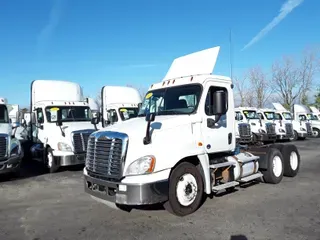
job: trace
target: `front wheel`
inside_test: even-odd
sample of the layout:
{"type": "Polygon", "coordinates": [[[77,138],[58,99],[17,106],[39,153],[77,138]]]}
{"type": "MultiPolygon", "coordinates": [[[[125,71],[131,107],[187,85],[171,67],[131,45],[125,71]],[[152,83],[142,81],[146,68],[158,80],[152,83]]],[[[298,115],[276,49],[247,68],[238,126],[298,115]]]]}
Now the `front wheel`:
{"type": "Polygon", "coordinates": [[[187,162],[183,162],[174,169],[171,174],[169,180],[169,192],[168,201],[164,204],[164,208],[171,213],[178,216],[185,216],[190,214],[196,211],[200,206],[202,202],[204,193],[204,186],[203,182],[202,177],[196,166],[192,164],[187,162]]]}
{"type": "Polygon", "coordinates": [[[313,137],[318,138],[320,138],[320,130],[316,128],[313,128],[313,137]]]}
{"type": "Polygon", "coordinates": [[[45,163],[44,162],[45,166],[46,170],[47,170],[51,173],[53,173],[57,171],[59,167],[59,166],[56,165],[54,161],[54,158],[52,149],[49,146],[46,150],[45,163]]]}

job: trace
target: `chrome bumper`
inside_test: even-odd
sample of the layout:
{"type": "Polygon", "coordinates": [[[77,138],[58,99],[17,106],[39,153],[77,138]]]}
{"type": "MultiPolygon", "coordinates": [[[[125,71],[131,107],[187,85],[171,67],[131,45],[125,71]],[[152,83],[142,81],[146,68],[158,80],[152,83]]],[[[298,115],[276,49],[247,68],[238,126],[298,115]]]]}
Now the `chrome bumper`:
{"type": "Polygon", "coordinates": [[[306,133],[300,133],[302,132],[298,133],[300,132],[297,133],[298,137],[305,138],[309,135],[306,133]]]}
{"type": "Polygon", "coordinates": [[[21,163],[22,159],[22,157],[20,156],[13,156],[15,157],[10,157],[4,160],[1,160],[0,163],[0,174],[13,172],[18,169],[21,163]]]}
{"type": "Polygon", "coordinates": [[[123,184],[120,182],[112,182],[106,181],[99,179],[94,178],[84,174],[84,178],[85,192],[97,198],[105,201],[123,205],[129,205],[133,206],[154,204],[164,202],[168,200],[168,191],[169,187],[168,180],[155,182],[151,183],[141,184],[123,184]]]}
{"type": "Polygon", "coordinates": [[[54,156],[54,161],[57,167],[58,166],[63,166],[80,165],[85,164],[85,162],[86,154],[74,154],[76,155],[58,156],[54,156]]]}

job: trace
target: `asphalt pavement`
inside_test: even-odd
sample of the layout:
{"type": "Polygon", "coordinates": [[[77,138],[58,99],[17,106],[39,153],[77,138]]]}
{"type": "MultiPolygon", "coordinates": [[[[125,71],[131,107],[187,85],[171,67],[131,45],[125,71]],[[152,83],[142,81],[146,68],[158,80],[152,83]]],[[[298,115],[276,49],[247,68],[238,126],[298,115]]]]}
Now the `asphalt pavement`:
{"type": "Polygon", "coordinates": [[[297,240],[301,239],[320,240],[320,139],[314,139],[295,142],[300,152],[302,161],[299,174],[294,178],[284,178],[280,184],[274,185],[259,183],[228,194],[220,194],[212,199],[208,198],[201,208],[193,214],[182,218],[170,214],[160,207],[154,207],[150,209],[134,210],[129,213],[109,208],[102,204],[95,201],[84,192],[82,174],[82,168],[67,168],[53,174],[43,174],[37,164],[25,165],[21,178],[15,179],[10,179],[6,176],[0,177],[0,240],[7,240],[13,239],[26,240],[69,239],[75,240],[88,239],[92,240],[121,239],[183,239],[238,240],[271,239],[283,240],[288,239],[297,240]]]}

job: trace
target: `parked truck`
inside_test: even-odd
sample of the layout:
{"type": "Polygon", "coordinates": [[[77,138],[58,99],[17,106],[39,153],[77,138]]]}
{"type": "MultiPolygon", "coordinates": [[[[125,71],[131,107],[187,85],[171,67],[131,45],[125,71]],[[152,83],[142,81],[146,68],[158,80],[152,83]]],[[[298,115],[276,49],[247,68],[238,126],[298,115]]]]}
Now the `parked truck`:
{"type": "Polygon", "coordinates": [[[36,80],[31,83],[31,97],[30,101],[31,119],[31,123],[28,127],[28,134],[24,140],[24,148],[30,158],[42,162],[45,168],[51,172],[55,172],[62,166],[66,166],[84,164],[86,155],[88,136],[96,130],[95,125],[98,124],[99,118],[92,119],[91,112],[88,102],[84,100],[82,90],[79,84],[67,81],[53,80],[36,80]],[[97,122],[91,121],[96,120],[97,122]]]}
{"type": "Polygon", "coordinates": [[[132,87],[118,86],[103,86],[101,92],[101,97],[102,127],[103,127],[128,120],[137,117],[140,104],[141,106],[142,100],[140,94],[136,89],[132,87]]]}
{"type": "Polygon", "coordinates": [[[293,110],[294,118],[299,120],[300,121],[305,123],[307,128],[307,131],[310,132],[312,131],[312,136],[318,138],[320,137],[320,121],[314,118],[313,115],[306,105],[299,104],[294,104],[293,106],[293,110]]]}
{"type": "Polygon", "coordinates": [[[309,107],[313,115],[313,118],[316,120],[320,120],[320,113],[319,108],[318,110],[315,106],[311,106],[309,107]]]}
{"type": "Polygon", "coordinates": [[[9,115],[7,100],[0,96],[0,174],[7,173],[11,173],[15,174],[20,172],[20,166],[23,156],[23,150],[20,143],[18,139],[15,138],[15,132],[17,127],[19,127],[19,123],[15,121],[10,120],[9,115]]]}
{"type": "Polygon", "coordinates": [[[267,183],[278,184],[284,176],[294,177],[298,172],[300,164],[300,155],[295,145],[290,144],[284,145],[278,144],[251,147],[247,149],[240,148],[235,142],[235,114],[233,90],[234,86],[230,78],[210,74],[213,70],[220,48],[214,47],[178,58],[174,60],[165,78],[160,82],[151,85],[145,96],[137,117],[128,121],[102,129],[90,135],[88,143],[88,152],[84,172],[84,183],[85,191],[98,201],[128,211],[135,206],[162,203],[167,210],[176,215],[183,216],[190,214],[197,210],[201,204],[205,196],[225,189],[229,191],[243,183],[261,179],[267,183]],[[194,99],[190,105],[185,99],[194,99]]]}
{"type": "Polygon", "coordinates": [[[237,107],[239,108],[235,108],[235,118],[238,125],[239,130],[239,134],[244,136],[245,137],[241,137],[246,139],[245,135],[247,137],[249,133],[248,128],[246,124],[249,124],[252,137],[251,141],[255,144],[259,143],[260,144],[265,143],[272,142],[276,140],[276,136],[275,127],[274,129],[271,125],[271,128],[267,122],[267,124],[263,122],[262,121],[257,113],[258,109],[253,107],[237,107]]]}
{"type": "Polygon", "coordinates": [[[275,115],[276,121],[278,121],[280,126],[285,125],[287,130],[287,124],[291,122],[293,129],[293,140],[303,140],[307,137],[312,135],[311,129],[310,128],[308,133],[307,129],[306,122],[295,120],[290,111],[289,111],[285,108],[279,103],[272,103],[274,107],[276,112],[275,115]]]}
{"type": "Polygon", "coordinates": [[[271,124],[274,126],[277,140],[290,140],[292,139],[294,134],[293,129],[292,123],[281,124],[283,123],[276,120],[276,113],[274,109],[264,108],[260,108],[262,109],[258,109],[258,114],[262,121],[263,122],[266,124],[270,125],[271,124]]]}

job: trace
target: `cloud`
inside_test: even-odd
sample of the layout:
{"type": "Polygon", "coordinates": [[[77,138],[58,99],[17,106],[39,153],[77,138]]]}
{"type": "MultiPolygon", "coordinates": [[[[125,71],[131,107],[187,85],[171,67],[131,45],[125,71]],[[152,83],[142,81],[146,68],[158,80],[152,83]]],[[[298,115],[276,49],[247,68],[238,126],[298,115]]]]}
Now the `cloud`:
{"type": "Polygon", "coordinates": [[[43,27],[37,39],[37,50],[40,55],[44,52],[47,47],[48,43],[52,37],[56,28],[58,25],[60,21],[61,16],[65,6],[66,0],[54,0],[53,3],[51,10],[50,9],[49,19],[48,23],[43,27]]]}
{"type": "Polygon", "coordinates": [[[304,0],[287,0],[282,6],[280,10],[278,15],[264,28],[246,45],[244,47],[241,51],[242,51],[249,47],[258,41],[263,37],[270,31],[280,23],[289,13],[301,4],[302,4],[304,0]]]}

